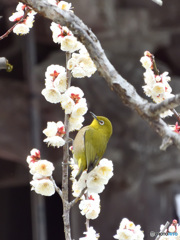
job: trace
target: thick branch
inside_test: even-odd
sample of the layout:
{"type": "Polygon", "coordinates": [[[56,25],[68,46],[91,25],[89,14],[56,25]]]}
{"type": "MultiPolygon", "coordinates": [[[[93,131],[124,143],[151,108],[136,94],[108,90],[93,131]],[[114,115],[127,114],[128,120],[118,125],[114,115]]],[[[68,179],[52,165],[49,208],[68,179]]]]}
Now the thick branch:
{"type": "Polygon", "coordinates": [[[91,30],[76,16],[71,12],[62,10],[48,3],[47,0],[21,0],[26,4],[27,4],[31,7],[36,11],[45,17],[59,24],[67,26],[73,33],[86,47],[98,70],[100,74],[106,81],[112,91],[115,91],[124,103],[134,110],[154,128],[156,132],[166,140],[166,144],[161,148],[165,150],[165,145],[168,146],[174,143],[180,150],[180,136],[170,130],[163,120],[160,119],[157,115],[157,109],[153,115],[152,108],[152,104],[148,103],[148,101],[139,96],[136,91],[134,87],[123,78],[115,69],[109,61],[106,56],[102,48],[100,43],[97,38],[91,30]],[[169,143],[167,145],[167,139],[169,139],[169,143]]]}

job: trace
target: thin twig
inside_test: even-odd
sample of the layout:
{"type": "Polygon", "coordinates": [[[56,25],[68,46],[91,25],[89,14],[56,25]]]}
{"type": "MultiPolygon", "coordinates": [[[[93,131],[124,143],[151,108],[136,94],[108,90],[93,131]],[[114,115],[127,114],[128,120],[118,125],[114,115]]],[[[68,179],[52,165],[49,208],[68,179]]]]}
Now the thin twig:
{"type": "Polygon", "coordinates": [[[90,226],[90,220],[86,218],[85,227],[86,225],[86,227],[87,232],[90,226]]]}
{"type": "MultiPolygon", "coordinates": [[[[162,231],[159,233],[164,233],[167,228],[169,227],[170,223],[167,221],[162,230],[162,231]]],[[[162,236],[159,234],[155,239],[156,240],[160,240],[158,239],[162,236]]]]}
{"type": "Polygon", "coordinates": [[[155,75],[159,75],[159,71],[156,64],[154,55],[150,56],[152,57],[153,66],[153,70],[155,75]]]}
{"type": "Polygon", "coordinates": [[[51,175],[51,178],[50,178],[53,183],[54,186],[56,191],[59,195],[62,199],[62,192],[60,188],[56,185],[55,181],[51,175]]]}
{"type": "Polygon", "coordinates": [[[173,110],[172,110],[179,123],[180,123],[180,117],[178,113],[174,108],[173,110]]]}
{"type": "Polygon", "coordinates": [[[24,21],[27,16],[28,10],[29,12],[29,8],[27,6],[24,11],[25,11],[23,17],[16,23],[5,33],[1,36],[0,35],[0,40],[4,39],[4,38],[8,37],[8,35],[12,32],[15,27],[16,26],[22,22],[24,21]]]}
{"type": "Polygon", "coordinates": [[[81,191],[80,195],[69,203],[70,208],[74,206],[80,199],[84,194],[87,189],[87,187],[86,187],[81,191]]]}
{"type": "MultiPolygon", "coordinates": [[[[90,220],[86,218],[85,224],[86,228],[87,233],[90,225],[90,220]]],[[[88,198],[88,194],[86,192],[85,197],[86,201],[88,198]]]]}
{"type": "Polygon", "coordinates": [[[161,102],[162,103],[154,104],[152,102],[152,104],[148,106],[148,114],[154,117],[157,116],[162,113],[170,109],[171,110],[172,110],[175,115],[178,119],[179,121],[179,116],[174,108],[180,105],[180,94],[176,94],[176,95],[161,102]]]}

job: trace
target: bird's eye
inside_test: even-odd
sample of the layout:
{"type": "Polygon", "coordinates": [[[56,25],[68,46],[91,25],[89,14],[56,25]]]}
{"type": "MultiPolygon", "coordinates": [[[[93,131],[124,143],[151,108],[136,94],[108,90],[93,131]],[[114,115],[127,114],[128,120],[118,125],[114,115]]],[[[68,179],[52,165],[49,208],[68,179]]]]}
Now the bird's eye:
{"type": "Polygon", "coordinates": [[[104,121],[102,120],[100,120],[99,123],[100,125],[104,125],[104,121]]]}

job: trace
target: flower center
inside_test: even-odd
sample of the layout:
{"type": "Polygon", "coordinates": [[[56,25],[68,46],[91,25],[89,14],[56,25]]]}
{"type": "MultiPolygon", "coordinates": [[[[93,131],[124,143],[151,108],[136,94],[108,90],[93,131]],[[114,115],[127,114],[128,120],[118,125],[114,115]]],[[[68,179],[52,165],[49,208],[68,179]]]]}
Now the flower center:
{"type": "Polygon", "coordinates": [[[72,93],[70,97],[71,97],[71,98],[75,103],[76,105],[78,103],[80,99],[79,94],[74,94],[72,93]]]}

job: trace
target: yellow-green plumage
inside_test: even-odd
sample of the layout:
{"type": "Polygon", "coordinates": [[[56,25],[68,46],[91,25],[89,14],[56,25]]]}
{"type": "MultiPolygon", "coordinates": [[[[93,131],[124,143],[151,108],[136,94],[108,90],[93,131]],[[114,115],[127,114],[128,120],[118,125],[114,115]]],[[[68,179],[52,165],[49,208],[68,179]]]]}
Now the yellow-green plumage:
{"type": "Polygon", "coordinates": [[[108,141],[112,134],[112,125],[110,121],[105,117],[101,116],[96,116],[95,114],[91,113],[94,118],[94,119],[90,125],[88,126],[83,127],[77,134],[74,140],[73,145],[73,156],[75,160],[79,167],[79,171],[76,177],[78,181],[83,171],[87,169],[88,173],[95,168],[99,162],[101,158],[102,158],[107,146],[108,141]]]}

